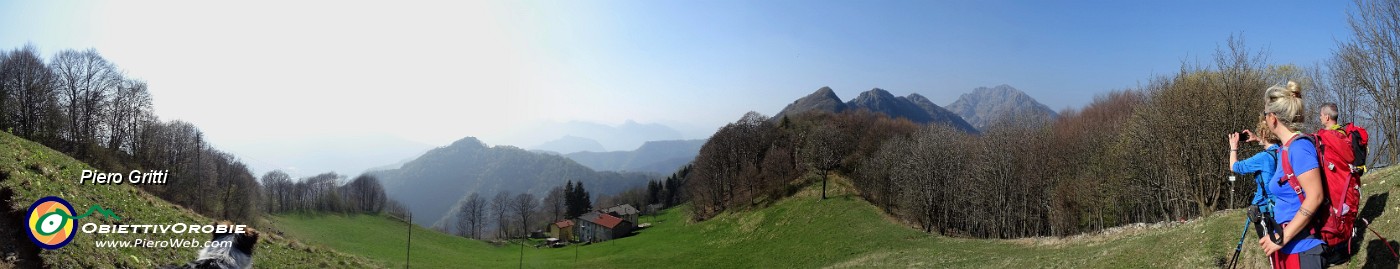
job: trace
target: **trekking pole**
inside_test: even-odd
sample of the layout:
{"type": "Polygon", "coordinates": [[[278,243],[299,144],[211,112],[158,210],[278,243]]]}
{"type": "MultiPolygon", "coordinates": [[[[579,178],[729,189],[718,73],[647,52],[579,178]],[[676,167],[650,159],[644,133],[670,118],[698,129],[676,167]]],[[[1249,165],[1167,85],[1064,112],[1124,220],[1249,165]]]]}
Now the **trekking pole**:
{"type": "MultiPolygon", "coordinates": [[[[1257,215],[1252,215],[1249,217],[1259,216],[1257,230],[1259,230],[1261,239],[1264,237],[1269,237],[1274,242],[1281,242],[1273,237],[1275,231],[1281,231],[1281,228],[1277,227],[1277,224],[1271,216],[1274,211],[1274,206],[1273,202],[1269,202],[1259,207],[1257,215]]],[[[1263,197],[1270,199],[1269,193],[1263,182],[1257,176],[1255,182],[1263,197]]],[[[1271,255],[1266,255],[1266,260],[1269,262],[1270,268],[1276,268],[1274,260],[1276,253],[1271,255]]]]}
{"type": "Polygon", "coordinates": [[[1239,240],[1237,243],[1235,251],[1231,259],[1230,263],[1229,268],[1234,268],[1238,261],[1239,254],[1241,253],[1243,241],[1245,240],[1249,226],[1252,222],[1252,217],[1247,214],[1246,221],[1239,240]]]}
{"type": "Polygon", "coordinates": [[[1390,254],[1397,259],[1400,259],[1400,254],[1397,253],[1395,249],[1391,247],[1389,243],[1390,241],[1382,236],[1371,227],[1369,220],[1362,218],[1362,219],[1367,225],[1367,229],[1371,231],[1376,236],[1381,239],[1381,243],[1387,247],[1390,251],[1390,254]]]}
{"type": "MultiPolygon", "coordinates": [[[[1258,215],[1260,218],[1258,221],[1259,226],[1255,228],[1262,230],[1261,238],[1266,237],[1270,239],[1273,242],[1277,244],[1281,241],[1281,234],[1275,237],[1275,231],[1279,231],[1281,233],[1282,229],[1269,215],[1273,213],[1272,204],[1268,204],[1268,213],[1262,212],[1258,215]]],[[[1277,251],[1273,254],[1267,255],[1265,259],[1269,261],[1270,268],[1277,268],[1275,265],[1275,255],[1279,254],[1277,251]]]]}

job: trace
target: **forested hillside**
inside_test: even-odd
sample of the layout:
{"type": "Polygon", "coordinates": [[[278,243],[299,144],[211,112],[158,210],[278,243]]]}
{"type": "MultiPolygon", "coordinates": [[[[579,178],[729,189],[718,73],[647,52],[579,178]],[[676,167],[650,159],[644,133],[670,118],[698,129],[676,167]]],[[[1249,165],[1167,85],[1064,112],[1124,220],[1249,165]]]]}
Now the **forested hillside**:
{"type": "Polygon", "coordinates": [[[95,50],[63,50],[44,60],[33,44],[0,53],[0,129],[55,149],[103,171],[122,172],[133,170],[154,170],[169,171],[168,185],[144,184],[141,188],[163,199],[211,217],[250,221],[257,215],[258,183],[245,164],[235,156],[212,147],[199,128],[189,122],[160,120],[153,111],[154,98],[147,90],[147,82],[126,76],[116,64],[107,60],[95,50]]]}
{"type": "Polygon", "coordinates": [[[576,152],[563,155],[568,158],[597,171],[624,171],[650,173],[661,175],[672,173],[691,162],[706,140],[705,139],[692,140],[648,141],[638,148],[631,151],[587,152],[576,152]]]}
{"type": "Polygon", "coordinates": [[[545,197],[550,190],[567,182],[582,182],[594,195],[614,194],[629,188],[643,186],[651,179],[648,174],[608,172],[597,172],[562,156],[532,152],[512,146],[489,146],[474,138],[469,137],[457,141],[447,146],[431,150],[420,157],[405,164],[400,168],[375,173],[382,181],[389,198],[402,202],[413,214],[415,222],[430,226],[446,226],[453,219],[450,213],[463,200],[474,194],[489,197],[502,193],[516,194],[527,193],[537,197],[545,197]]]}

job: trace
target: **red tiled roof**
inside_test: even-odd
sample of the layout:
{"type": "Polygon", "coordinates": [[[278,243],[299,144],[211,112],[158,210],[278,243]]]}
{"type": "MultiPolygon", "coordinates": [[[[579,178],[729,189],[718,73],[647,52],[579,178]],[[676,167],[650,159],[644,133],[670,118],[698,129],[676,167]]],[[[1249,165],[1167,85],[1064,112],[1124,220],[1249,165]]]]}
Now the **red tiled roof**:
{"type": "Polygon", "coordinates": [[[562,228],[569,227],[573,226],[573,222],[570,220],[563,220],[558,222],[557,222],[554,224],[558,227],[562,228]]]}
{"type": "Polygon", "coordinates": [[[597,219],[594,222],[600,225],[609,229],[612,229],[622,222],[622,219],[606,214],[599,214],[597,219]]]}

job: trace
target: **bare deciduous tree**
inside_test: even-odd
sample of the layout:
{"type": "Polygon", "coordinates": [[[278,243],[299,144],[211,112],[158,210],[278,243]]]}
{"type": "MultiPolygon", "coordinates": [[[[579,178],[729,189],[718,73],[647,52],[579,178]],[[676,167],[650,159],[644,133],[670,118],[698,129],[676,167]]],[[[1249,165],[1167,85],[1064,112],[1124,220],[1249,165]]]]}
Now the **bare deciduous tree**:
{"type": "Polygon", "coordinates": [[[41,137],[41,130],[45,121],[58,120],[46,116],[44,109],[48,106],[54,105],[55,94],[51,85],[52,71],[45,65],[32,44],[4,53],[4,60],[0,62],[0,86],[3,90],[0,95],[4,101],[0,103],[0,113],[6,114],[7,120],[0,120],[0,124],[13,123],[14,134],[24,137],[49,139],[41,137]]]}
{"type": "Polygon", "coordinates": [[[553,222],[554,221],[562,220],[564,217],[566,207],[565,186],[556,186],[549,191],[543,199],[541,206],[544,213],[547,214],[547,221],[553,222]]]}
{"type": "Polygon", "coordinates": [[[832,170],[840,166],[843,159],[849,151],[851,140],[846,133],[836,127],[823,124],[812,128],[805,136],[805,141],[801,154],[806,165],[811,169],[818,172],[822,177],[822,199],[826,198],[828,176],[832,170]]]}
{"type": "Polygon", "coordinates": [[[522,236],[528,236],[530,232],[529,230],[532,214],[539,208],[539,201],[533,194],[527,193],[521,193],[514,196],[510,202],[510,209],[513,215],[519,218],[521,226],[520,227],[522,236]]]}
{"type": "Polygon", "coordinates": [[[277,213],[289,211],[293,200],[292,193],[293,184],[289,175],[280,170],[276,170],[265,173],[262,178],[262,182],[266,212],[277,213]]]}
{"type": "Polygon", "coordinates": [[[106,104],[108,96],[115,90],[121,81],[121,75],[114,65],[109,62],[93,49],[79,51],[70,49],[58,53],[52,60],[51,66],[54,76],[54,87],[59,90],[68,118],[68,126],[67,139],[83,147],[99,138],[98,128],[103,120],[103,108],[106,104]]]}
{"type": "Polygon", "coordinates": [[[477,193],[472,193],[469,197],[462,202],[457,210],[457,230],[463,235],[470,238],[481,239],[481,229],[483,228],[487,209],[487,202],[477,193]]]}
{"type": "Polygon", "coordinates": [[[376,213],[381,211],[387,200],[384,189],[377,177],[370,175],[360,175],[344,186],[345,203],[350,206],[353,211],[368,213],[376,213]]]}
{"type": "Polygon", "coordinates": [[[495,218],[497,226],[497,234],[498,238],[509,238],[509,231],[508,229],[510,216],[508,215],[511,207],[511,194],[508,192],[500,192],[495,195],[489,206],[491,216],[495,218]]]}
{"type": "Polygon", "coordinates": [[[125,79],[119,83],[111,97],[108,108],[106,126],[110,136],[107,142],[107,149],[114,151],[119,151],[129,154],[134,153],[133,136],[139,126],[143,112],[150,110],[151,102],[146,82],[137,80],[125,79]]]}
{"type": "Polygon", "coordinates": [[[1334,55],[1334,63],[1330,66],[1333,73],[1333,79],[1345,89],[1361,89],[1374,107],[1356,107],[1367,111],[1372,120],[1368,122],[1371,126],[1371,131],[1381,135],[1373,135],[1372,152],[1376,157],[1369,160],[1392,163],[1400,157],[1400,145],[1390,140],[1400,136],[1400,44],[1395,41],[1395,37],[1400,35],[1400,3],[1393,1],[1367,0],[1355,0],[1356,11],[1348,15],[1348,22],[1353,34],[1353,40],[1342,42],[1334,55]]]}

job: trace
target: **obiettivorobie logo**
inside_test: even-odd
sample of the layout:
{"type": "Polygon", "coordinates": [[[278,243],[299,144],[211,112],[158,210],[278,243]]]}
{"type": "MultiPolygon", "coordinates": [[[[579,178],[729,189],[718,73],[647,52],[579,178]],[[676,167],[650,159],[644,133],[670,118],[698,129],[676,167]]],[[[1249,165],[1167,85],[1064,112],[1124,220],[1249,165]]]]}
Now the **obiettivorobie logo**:
{"type": "Polygon", "coordinates": [[[29,231],[30,239],[37,245],[45,249],[52,250],[60,248],[71,242],[75,234],[76,220],[87,217],[95,213],[99,213],[115,220],[121,220],[118,216],[98,205],[93,205],[85,214],[74,216],[74,210],[71,204],[62,198],[52,196],[48,196],[39,199],[31,205],[26,221],[29,231]]]}

